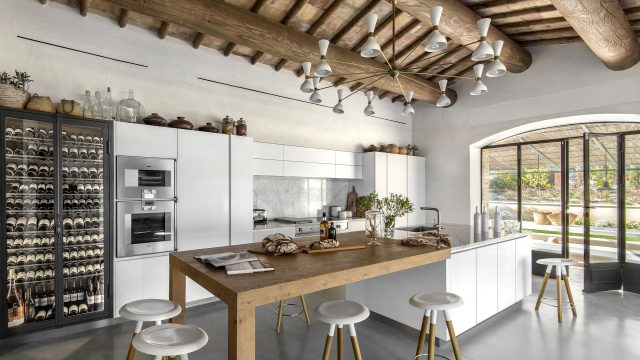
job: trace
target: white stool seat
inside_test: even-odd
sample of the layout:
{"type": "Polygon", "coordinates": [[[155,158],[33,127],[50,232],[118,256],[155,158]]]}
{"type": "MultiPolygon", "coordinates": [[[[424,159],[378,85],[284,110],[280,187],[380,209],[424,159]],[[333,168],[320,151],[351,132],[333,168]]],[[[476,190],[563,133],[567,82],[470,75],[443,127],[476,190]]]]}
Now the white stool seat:
{"type": "Polygon", "coordinates": [[[318,320],[329,324],[342,325],[354,324],[362,321],[368,318],[370,314],[369,309],[362,305],[356,302],[344,300],[340,300],[336,301],[330,301],[322,303],[315,311],[315,316],[318,320]]]}
{"type": "Polygon", "coordinates": [[[189,354],[205,346],[208,341],[208,336],[203,330],[195,326],[190,325],[172,324],[161,324],[143,330],[133,338],[133,343],[134,347],[141,352],[151,355],[160,356],[173,356],[189,354]]]}
{"type": "Polygon", "coordinates": [[[440,293],[422,293],[414,295],[409,301],[412,306],[422,309],[429,310],[435,310],[437,311],[453,309],[463,305],[463,299],[459,296],[455,294],[446,292],[440,293]]]}
{"type": "Polygon", "coordinates": [[[577,261],[571,259],[561,258],[543,258],[545,259],[540,259],[536,261],[537,264],[551,266],[571,266],[577,264],[577,261]]]}
{"type": "Polygon", "coordinates": [[[180,305],[168,300],[158,299],[144,299],[125,304],[119,311],[120,316],[130,320],[139,321],[160,321],[170,319],[180,314],[182,310],[180,305]]]}

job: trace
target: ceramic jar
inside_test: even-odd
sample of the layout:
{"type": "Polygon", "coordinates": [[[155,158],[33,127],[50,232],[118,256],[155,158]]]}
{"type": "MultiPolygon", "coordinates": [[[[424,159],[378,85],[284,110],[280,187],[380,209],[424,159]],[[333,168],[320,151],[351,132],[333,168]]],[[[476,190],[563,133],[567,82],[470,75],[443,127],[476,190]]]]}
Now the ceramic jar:
{"type": "Polygon", "coordinates": [[[242,118],[240,118],[237,122],[235,129],[236,133],[236,135],[243,136],[247,136],[247,126],[246,121],[242,118]]]}
{"type": "Polygon", "coordinates": [[[235,121],[227,115],[223,120],[222,127],[222,132],[223,134],[232,135],[234,134],[235,126],[235,121]]]}
{"type": "Polygon", "coordinates": [[[167,126],[167,120],[163,118],[163,117],[156,113],[152,113],[152,114],[144,118],[143,121],[145,124],[155,126],[160,126],[164,127],[167,126]]]}
{"type": "Polygon", "coordinates": [[[192,130],[193,128],[193,124],[187,120],[186,121],[185,117],[180,117],[180,116],[176,118],[178,119],[173,120],[168,123],[168,127],[176,128],[181,129],[192,130]]]}
{"type": "Polygon", "coordinates": [[[212,124],[211,122],[208,122],[204,125],[199,127],[198,130],[201,131],[215,133],[219,133],[219,129],[212,124]]]}

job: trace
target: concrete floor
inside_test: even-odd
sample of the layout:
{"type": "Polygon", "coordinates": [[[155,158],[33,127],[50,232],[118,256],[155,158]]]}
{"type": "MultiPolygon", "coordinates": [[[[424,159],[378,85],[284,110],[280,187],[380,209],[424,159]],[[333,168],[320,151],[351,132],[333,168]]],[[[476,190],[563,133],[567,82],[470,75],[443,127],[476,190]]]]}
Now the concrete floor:
{"type": "MultiPolygon", "coordinates": [[[[567,308],[564,312],[565,323],[558,325],[555,308],[544,305],[538,313],[533,310],[541,279],[535,276],[533,295],[459,336],[460,346],[465,359],[483,360],[510,359],[526,360],[553,359],[640,359],[640,345],[637,341],[640,333],[640,295],[616,292],[582,294],[579,282],[572,284],[579,316],[574,319],[567,308]]],[[[50,338],[17,345],[0,342],[0,360],[68,359],[124,359],[133,327],[133,323],[124,323],[57,338],[50,338]]],[[[275,316],[272,305],[260,307],[257,311],[257,337],[256,360],[288,360],[317,359],[321,357],[327,326],[316,321],[308,328],[302,318],[285,318],[281,335],[274,332],[275,316]]],[[[371,318],[358,325],[357,329],[364,360],[413,359],[417,339],[415,335],[391,326],[384,322],[371,318]]],[[[187,310],[187,321],[203,328],[211,339],[205,348],[191,355],[190,359],[226,360],[226,305],[214,303],[187,310]]],[[[453,359],[449,344],[445,344],[435,352],[453,359]]],[[[308,295],[307,301],[311,307],[323,300],[319,295],[308,295]]],[[[345,359],[353,359],[349,342],[345,338],[345,359]]],[[[552,296],[556,286],[548,286],[548,296],[552,296]]],[[[135,359],[148,359],[149,357],[139,354],[135,359]]]]}

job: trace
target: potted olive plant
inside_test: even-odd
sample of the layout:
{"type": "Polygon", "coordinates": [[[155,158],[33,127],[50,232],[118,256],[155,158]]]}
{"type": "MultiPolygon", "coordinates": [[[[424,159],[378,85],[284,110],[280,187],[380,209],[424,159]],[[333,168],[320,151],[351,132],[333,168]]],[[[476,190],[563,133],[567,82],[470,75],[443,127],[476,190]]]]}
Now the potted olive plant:
{"type": "Polygon", "coordinates": [[[396,219],[413,212],[414,208],[413,203],[405,196],[400,194],[390,193],[387,197],[380,199],[376,192],[373,192],[365,196],[359,201],[358,207],[364,211],[377,210],[383,213],[385,230],[385,234],[388,238],[393,235],[393,229],[395,226],[396,219]]]}
{"type": "Polygon", "coordinates": [[[23,109],[31,96],[27,90],[30,82],[32,82],[29,75],[25,72],[20,72],[16,70],[14,75],[10,75],[6,72],[0,73],[0,106],[23,109]]]}

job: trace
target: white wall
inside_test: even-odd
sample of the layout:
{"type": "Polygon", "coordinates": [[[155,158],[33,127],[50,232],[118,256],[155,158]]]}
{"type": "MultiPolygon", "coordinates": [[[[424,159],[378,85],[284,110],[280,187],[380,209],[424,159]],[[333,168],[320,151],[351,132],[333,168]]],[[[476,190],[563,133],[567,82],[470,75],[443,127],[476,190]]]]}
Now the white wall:
{"type": "MultiPolygon", "coordinates": [[[[122,30],[113,20],[93,14],[84,18],[79,15],[77,9],[49,1],[45,7],[35,0],[0,0],[0,71],[12,72],[14,68],[30,73],[34,80],[31,91],[57,99],[66,98],[81,101],[85,89],[105,91],[110,85],[117,100],[126,96],[128,89],[134,89],[136,98],[142,102],[148,112],[157,112],[169,120],[181,114],[198,126],[214,119],[218,121],[227,114],[234,118],[244,117],[248,121],[249,133],[257,141],[345,150],[361,150],[361,145],[385,143],[408,144],[411,140],[411,120],[400,116],[401,105],[383,101],[375,101],[378,116],[405,122],[400,124],[364,116],[361,112],[366,104],[365,94],[357,94],[345,101],[346,113],[338,116],[330,109],[201,81],[195,78],[201,77],[300,99],[308,98],[298,90],[302,80],[289,71],[276,72],[266,65],[252,66],[247,60],[236,56],[224,57],[219,51],[203,47],[195,51],[190,43],[168,37],[161,41],[154,32],[131,25],[122,30]],[[142,68],[18,39],[19,35],[150,66],[142,68]]],[[[336,100],[335,89],[328,89],[323,92],[324,103],[332,106],[336,100]]]]}
{"type": "MultiPolygon", "coordinates": [[[[509,74],[497,79],[483,79],[489,90],[488,94],[476,97],[468,95],[472,85],[472,81],[466,80],[456,85],[459,96],[458,103],[448,109],[440,109],[424,103],[415,107],[413,140],[427,157],[427,203],[441,209],[444,222],[471,224],[471,211],[480,201],[480,148],[488,142],[485,138],[512,128],[525,125],[536,128],[536,122],[579,114],[579,118],[545,121],[544,127],[557,125],[562,121],[569,122],[613,120],[613,116],[581,116],[587,114],[640,114],[640,64],[626,71],[616,72],[607,69],[583,43],[529,48],[533,56],[532,66],[526,72],[519,74],[509,74]]],[[[638,116],[624,116],[625,121],[638,121],[638,116]]],[[[494,141],[507,136],[503,135],[490,140],[494,141]]]]}

